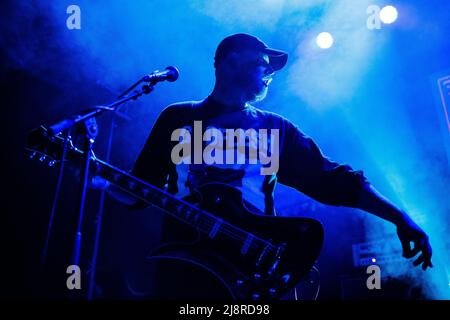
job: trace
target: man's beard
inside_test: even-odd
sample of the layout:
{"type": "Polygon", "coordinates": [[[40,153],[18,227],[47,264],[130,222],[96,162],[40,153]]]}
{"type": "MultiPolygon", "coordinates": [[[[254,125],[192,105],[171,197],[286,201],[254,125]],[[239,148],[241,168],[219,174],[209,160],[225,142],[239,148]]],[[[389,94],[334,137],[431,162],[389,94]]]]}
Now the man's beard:
{"type": "Polygon", "coordinates": [[[263,100],[264,100],[267,95],[268,91],[268,86],[263,85],[261,89],[256,93],[251,101],[252,102],[259,102],[263,100]]]}
{"type": "Polygon", "coordinates": [[[239,86],[246,97],[247,102],[258,102],[263,100],[266,96],[268,92],[268,86],[260,78],[256,79],[255,77],[251,78],[252,77],[242,77],[242,75],[238,75],[240,76],[234,81],[239,86]]]}

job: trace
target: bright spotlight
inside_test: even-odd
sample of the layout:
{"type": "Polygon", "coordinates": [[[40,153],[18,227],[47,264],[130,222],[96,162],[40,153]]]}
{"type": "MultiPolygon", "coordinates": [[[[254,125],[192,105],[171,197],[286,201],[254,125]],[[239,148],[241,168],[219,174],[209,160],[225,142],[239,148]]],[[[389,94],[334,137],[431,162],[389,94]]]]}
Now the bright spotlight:
{"type": "Polygon", "coordinates": [[[398,14],[397,9],[393,6],[389,5],[382,8],[379,15],[382,22],[386,24],[390,24],[396,21],[398,14]]]}
{"type": "Polygon", "coordinates": [[[323,32],[319,34],[316,39],[316,42],[319,47],[323,49],[327,49],[331,47],[332,46],[334,41],[332,36],[330,33],[326,32],[323,32]]]}

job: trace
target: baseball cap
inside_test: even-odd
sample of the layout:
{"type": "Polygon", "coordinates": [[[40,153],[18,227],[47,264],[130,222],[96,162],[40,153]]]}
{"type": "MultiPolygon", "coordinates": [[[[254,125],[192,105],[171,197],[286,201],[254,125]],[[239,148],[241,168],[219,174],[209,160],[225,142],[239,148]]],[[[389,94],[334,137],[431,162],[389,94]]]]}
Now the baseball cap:
{"type": "Polygon", "coordinates": [[[286,52],[268,47],[265,43],[258,38],[249,34],[243,33],[237,33],[239,34],[234,34],[223,39],[216,49],[215,58],[215,67],[222,60],[231,52],[249,51],[253,51],[258,54],[259,52],[267,54],[269,58],[269,63],[275,71],[279,70],[283,68],[287,61],[288,55],[286,52]]]}

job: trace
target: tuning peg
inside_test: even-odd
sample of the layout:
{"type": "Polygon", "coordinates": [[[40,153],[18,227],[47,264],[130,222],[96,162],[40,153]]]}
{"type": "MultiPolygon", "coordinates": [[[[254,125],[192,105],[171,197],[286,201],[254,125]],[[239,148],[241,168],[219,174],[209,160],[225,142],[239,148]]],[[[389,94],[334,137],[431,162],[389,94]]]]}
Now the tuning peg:
{"type": "Polygon", "coordinates": [[[254,293],[252,296],[252,300],[258,300],[260,297],[261,296],[257,293],[254,293]]]}
{"type": "Polygon", "coordinates": [[[48,166],[50,167],[55,166],[53,165],[57,162],[54,160],[52,160],[48,162],[48,166]]]}
{"type": "Polygon", "coordinates": [[[45,154],[44,156],[43,154],[39,159],[39,161],[43,162],[46,158],[45,154]]]}
{"type": "Polygon", "coordinates": [[[30,159],[33,159],[37,154],[37,152],[32,152],[29,156],[30,159]]]}

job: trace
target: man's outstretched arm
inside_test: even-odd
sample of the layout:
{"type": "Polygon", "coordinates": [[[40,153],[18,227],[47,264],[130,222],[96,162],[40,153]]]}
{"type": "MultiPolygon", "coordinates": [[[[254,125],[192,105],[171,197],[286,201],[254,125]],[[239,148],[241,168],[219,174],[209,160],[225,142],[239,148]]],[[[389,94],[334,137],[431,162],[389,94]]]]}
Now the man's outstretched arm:
{"type": "Polygon", "coordinates": [[[397,229],[397,234],[402,245],[403,252],[403,256],[407,258],[411,258],[415,256],[420,252],[419,257],[412,263],[416,266],[422,264],[422,268],[424,271],[428,267],[433,267],[431,260],[432,253],[432,249],[427,235],[409,216],[406,212],[400,209],[385,197],[378,192],[374,187],[369,184],[365,184],[361,191],[360,197],[356,207],[373,214],[396,225],[397,229]],[[409,245],[413,241],[413,248],[409,245]]]}
{"type": "Polygon", "coordinates": [[[409,217],[407,213],[397,207],[373,188],[362,172],[353,170],[350,166],[334,162],[324,156],[318,146],[296,126],[288,121],[283,121],[285,137],[283,147],[283,151],[280,156],[280,165],[278,175],[278,182],[293,187],[314,199],[328,205],[343,206],[361,209],[393,223],[397,228],[397,233],[403,249],[403,256],[409,259],[421,252],[418,259],[414,261],[414,265],[422,264],[422,268],[432,267],[431,259],[432,251],[428,237],[424,231],[409,217]],[[414,245],[413,249],[409,246],[412,241],[414,245]]]}

